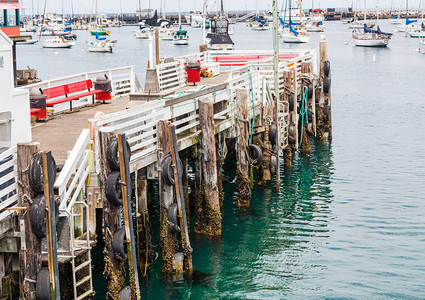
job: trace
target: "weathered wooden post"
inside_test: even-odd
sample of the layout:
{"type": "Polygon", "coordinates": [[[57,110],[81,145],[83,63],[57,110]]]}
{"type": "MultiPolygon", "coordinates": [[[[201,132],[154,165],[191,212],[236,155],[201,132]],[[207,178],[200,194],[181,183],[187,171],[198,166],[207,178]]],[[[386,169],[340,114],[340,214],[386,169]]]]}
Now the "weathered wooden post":
{"type": "MultiPolygon", "coordinates": [[[[179,157],[177,142],[177,139],[175,131],[175,126],[169,123],[168,128],[169,139],[171,140],[171,152],[172,162],[174,166],[174,184],[178,209],[178,213],[180,217],[180,228],[181,242],[183,250],[183,270],[189,273],[193,272],[192,258],[192,254],[193,250],[191,247],[189,236],[189,230],[187,222],[184,201],[183,197],[182,178],[181,180],[182,173],[181,166],[179,162],[180,158],[179,157]]],[[[178,261],[174,264],[178,267],[179,266],[178,261]]]]}
{"type": "MultiPolygon", "coordinates": [[[[173,228],[169,224],[167,215],[169,207],[173,204],[174,196],[174,191],[173,187],[164,183],[162,172],[159,177],[159,188],[161,208],[160,233],[160,246],[162,254],[162,259],[163,263],[162,270],[163,274],[171,274],[175,273],[173,265],[174,257],[178,250],[178,242],[173,228]]],[[[168,132],[168,121],[163,120],[157,123],[158,156],[158,162],[160,163],[164,157],[170,154],[170,142],[168,132]]]]}
{"type": "Polygon", "coordinates": [[[131,299],[137,300],[141,299],[140,292],[138,272],[136,253],[136,249],[133,225],[133,216],[131,206],[131,194],[132,196],[131,188],[132,184],[131,183],[129,159],[130,155],[126,146],[127,143],[125,133],[119,133],[117,138],[118,140],[118,147],[119,157],[120,173],[122,193],[123,207],[126,237],[129,241],[127,244],[128,261],[131,292],[131,299]]]}
{"type": "MultiPolygon", "coordinates": [[[[284,103],[288,106],[288,110],[287,110],[289,114],[288,119],[288,128],[286,134],[288,141],[288,145],[283,149],[284,161],[284,167],[287,171],[291,168],[292,164],[292,160],[293,142],[290,136],[291,132],[290,127],[294,125],[292,120],[293,116],[289,108],[292,107],[295,109],[297,108],[292,106],[294,105],[293,99],[291,99],[291,93],[292,89],[291,82],[291,72],[287,70],[288,71],[284,71],[284,103]]],[[[294,134],[293,129],[291,134],[294,134]]]]}
{"type": "Polygon", "coordinates": [[[35,295],[37,274],[39,273],[41,266],[41,240],[35,236],[31,227],[30,218],[30,210],[32,199],[35,195],[34,191],[30,188],[28,167],[34,154],[39,152],[40,146],[39,142],[32,142],[28,143],[22,143],[17,145],[18,184],[18,191],[19,195],[18,202],[18,206],[27,208],[24,210],[19,210],[19,217],[21,231],[24,226],[25,238],[25,247],[21,247],[19,251],[20,277],[19,275],[21,288],[20,299],[33,299],[35,295]]]}
{"type": "Polygon", "coordinates": [[[42,153],[44,188],[44,195],[46,202],[46,217],[47,237],[48,259],[48,264],[50,276],[50,280],[51,298],[53,299],[60,300],[60,289],[59,276],[57,243],[56,228],[55,204],[53,187],[55,179],[54,176],[56,170],[52,170],[57,166],[53,164],[53,159],[50,151],[42,153]]]}
{"type": "Polygon", "coordinates": [[[324,126],[324,130],[329,135],[327,136],[328,140],[332,140],[332,133],[331,110],[331,81],[330,64],[328,59],[327,48],[327,40],[321,40],[319,45],[320,57],[320,74],[322,79],[323,85],[323,90],[322,88],[323,93],[321,101],[324,103],[322,107],[323,111],[324,126]]]}
{"type": "Polygon", "coordinates": [[[200,149],[201,147],[197,144],[194,145],[195,174],[194,195],[193,200],[194,232],[197,233],[204,233],[204,218],[205,220],[204,211],[204,203],[203,205],[204,199],[203,191],[202,158],[202,154],[200,149]]]}
{"type": "Polygon", "coordinates": [[[308,131],[308,117],[309,107],[308,92],[306,95],[305,91],[306,87],[308,90],[310,81],[309,76],[311,72],[311,62],[304,62],[301,64],[302,82],[302,94],[301,105],[300,116],[302,124],[301,123],[302,128],[301,135],[301,142],[300,151],[303,153],[311,153],[311,148],[310,139],[308,131]]]}
{"type": "Polygon", "coordinates": [[[139,178],[138,171],[136,171],[136,176],[135,180],[136,184],[136,190],[138,210],[137,221],[138,222],[137,227],[138,230],[137,235],[138,260],[138,264],[140,271],[144,277],[147,275],[147,270],[149,266],[153,263],[154,258],[154,254],[152,248],[152,234],[151,225],[149,220],[148,203],[148,180],[146,179],[146,175],[142,175],[142,178],[139,178]]]}
{"type": "Polygon", "coordinates": [[[214,118],[214,110],[212,101],[205,98],[198,101],[199,107],[200,124],[202,135],[201,143],[202,149],[202,160],[203,186],[205,202],[204,210],[205,218],[205,228],[204,232],[208,235],[221,235],[221,217],[219,196],[216,160],[217,162],[216,154],[216,150],[214,118]]]}
{"type": "Polygon", "coordinates": [[[104,252],[105,266],[103,274],[107,282],[107,299],[118,299],[121,291],[125,285],[125,278],[124,263],[115,257],[112,245],[112,241],[114,233],[121,225],[121,207],[112,204],[107,200],[104,187],[105,187],[106,179],[111,172],[106,156],[106,149],[110,142],[115,136],[115,130],[111,127],[102,127],[99,131],[99,141],[100,147],[99,151],[100,161],[100,172],[99,177],[101,185],[101,189],[103,205],[104,224],[105,234],[105,248],[104,252]]]}
{"type": "MultiPolygon", "coordinates": [[[[274,123],[277,127],[278,122],[275,118],[275,114],[279,112],[279,108],[274,105],[273,106],[267,105],[263,105],[263,120],[264,120],[263,124],[265,130],[263,134],[263,159],[261,163],[261,167],[262,171],[261,178],[258,179],[258,185],[265,185],[267,181],[271,181],[272,177],[270,170],[270,164],[271,156],[273,152],[273,148],[270,142],[272,142],[276,145],[276,149],[278,149],[279,145],[277,145],[276,141],[270,141],[269,136],[269,132],[271,128],[271,120],[274,120],[274,123]]],[[[275,131],[278,132],[278,130],[275,131]]]]}
{"type": "Polygon", "coordinates": [[[238,134],[237,139],[236,153],[237,157],[237,177],[238,205],[239,209],[248,209],[250,206],[250,201],[252,193],[250,186],[250,180],[249,176],[250,168],[249,161],[247,155],[246,148],[248,145],[249,138],[248,135],[248,126],[247,99],[247,91],[244,89],[236,89],[236,99],[237,121],[237,130],[238,134]]]}

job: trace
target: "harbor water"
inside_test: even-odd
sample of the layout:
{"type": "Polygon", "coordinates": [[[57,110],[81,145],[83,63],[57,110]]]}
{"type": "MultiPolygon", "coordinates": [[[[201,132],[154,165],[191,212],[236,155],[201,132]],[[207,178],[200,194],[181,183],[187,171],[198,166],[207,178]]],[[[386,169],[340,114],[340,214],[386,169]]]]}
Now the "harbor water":
{"type": "MultiPolygon", "coordinates": [[[[285,173],[282,169],[280,191],[275,191],[273,181],[265,188],[254,187],[250,211],[238,212],[234,166],[228,162],[225,166],[223,233],[222,238],[212,238],[191,234],[195,275],[190,278],[165,279],[161,274],[161,262],[160,253],[141,285],[143,299],[295,299],[318,298],[369,299],[413,299],[424,298],[425,250],[425,188],[425,131],[422,126],[421,116],[425,114],[425,99],[423,93],[425,56],[417,51],[420,41],[404,37],[404,33],[395,33],[387,49],[358,48],[353,45],[351,31],[339,22],[326,22],[326,38],[328,42],[328,55],[331,62],[333,143],[312,143],[312,155],[294,154],[292,169],[285,173]]],[[[114,54],[88,53],[85,44],[89,37],[87,32],[78,32],[77,45],[71,49],[42,49],[40,45],[18,45],[18,68],[24,68],[28,65],[38,70],[40,79],[50,79],[71,74],[129,65],[134,65],[142,82],[148,55],[148,40],[135,40],[132,31],[135,27],[113,28],[111,38],[119,40],[114,54]]],[[[253,32],[244,24],[236,24],[233,38],[237,49],[272,49],[272,32],[253,32]]],[[[168,57],[198,52],[202,29],[189,29],[190,46],[175,46],[170,42],[161,42],[161,54],[168,57]]],[[[105,299],[105,284],[102,274],[103,246],[100,241],[93,252],[95,299],[105,299]]],[[[159,209],[158,200],[154,197],[152,201],[154,245],[158,245],[159,209]]],[[[280,44],[280,47],[318,48],[321,33],[312,33],[308,45],[294,45],[280,44]]],[[[382,31],[393,31],[396,27],[382,20],[382,31]]]]}

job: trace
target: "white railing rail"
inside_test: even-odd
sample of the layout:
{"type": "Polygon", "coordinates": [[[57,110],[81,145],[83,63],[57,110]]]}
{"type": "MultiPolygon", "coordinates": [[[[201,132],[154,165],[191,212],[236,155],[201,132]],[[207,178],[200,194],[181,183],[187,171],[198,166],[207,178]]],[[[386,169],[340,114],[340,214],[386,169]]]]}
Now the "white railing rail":
{"type": "Polygon", "coordinates": [[[89,129],[84,129],[81,133],[68,158],[65,163],[63,168],[53,186],[58,189],[60,200],[59,210],[71,213],[73,205],[85,190],[85,186],[90,172],[92,162],[92,152],[87,149],[90,143],[90,133],[89,129]]]}
{"type": "Polygon", "coordinates": [[[177,60],[167,63],[158,64],[156,69],[157,73],[158,80],[160,92],[171,92],[177,89],[186,85],[186,77],[183,63],[177,60]]]}
{"type": "MultiPolygon", "coordinates": [[[[0,153],[0,210],[16,205],[18,200],[17,169],[17,147],[15,146],[10,148],[4,152],[0,153]]],[[[0,214],[0,221],[14,212],[12,211],[6,211],[0,214]]]]}
{"type": "Polygon", "coordinates": [[[117,68],[100,70],[91,72],[81,73],[63,77],[50,80],[41,81],[41,82],[29,85],[23,88],[30,89],[34,88],[48,88],[69,83],[81,80],[90,79],[94,82],[97,76],[101,75],[106,74],[112,82],[112,86],[113,92],[116,96],[133,92],[137,91],[138,88],[136,83],[137,81],[136,74],[133,66],[123,67],[117,68]]]}

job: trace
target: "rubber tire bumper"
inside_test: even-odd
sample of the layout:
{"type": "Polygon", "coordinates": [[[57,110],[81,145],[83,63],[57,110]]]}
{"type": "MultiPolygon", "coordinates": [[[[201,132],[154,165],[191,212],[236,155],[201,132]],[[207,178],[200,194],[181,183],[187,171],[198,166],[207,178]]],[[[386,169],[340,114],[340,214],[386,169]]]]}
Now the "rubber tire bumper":
{"type": "Polygon", "coordinates": [[[272,122],[269,128],[269,140],[273,146],[274,144],[275,146],[277,133],[277,128],[276,123],[272,122]]]}
{"type": "Polygon", "coordinates": [[[325,75],[323,82],[323,90],[325,93],[329,93],[331,82],[330,83],[330,78],[326,76],[325,75]]]}
{"type": "Polygon", "coordinates": [[[46,225],[46,202],[45,198],[43,194],[39,194],[33,199],[33,203],[31,204],[30,211],[30,222],[32,230],[35,236],[41,239],[41,238],[45,238],[47,236],[46,225]]]}
{"type": "Polygon", "coordinates": [[[50,276],[49,269],[45,267],[40,270],[41,271],[37,274],[36,285],[36,289],[35,293],[36,297],[37,300],[51,300],[50,276]]]}
{"type": "Polygon", "coordinates": [[[105,195],[108,201],[113,205],[118,206],[123,206],[122,193],[120,181],[120,172],[118,171],[113,171],[107,178],[105,184],[105,195]]]}
{"type": "Polygon", "coordinates": [[[126,235],[125,231],[125,227],[119,227],[115,232],[113,236],[112,243],[112,247],[116,258],[122,260],[127,260],[128,256],[127,255],[127,247],[125,241],[126,235]]]}
{"type": "MultiPolygon", "coordinates": [[[[113,138],[108,145],[106,149],[106,155],[107,161],[109,166],[112,171],[118,171],[120,168],[118,152],[118,142],[117,138],[113,138]]],[[[129,153],[129,160],[131,156],[131,150],[128,141],[126,141],[127,153],[129,153]]]]}
{"type": "Polygon", "coordinates": [[[247,147],[248,158],[252,165],[257,166],[261,164],[263,158],[263,154],[261,148],[258,146],[254,144],[249,144],[247,147]],[[252,155],[253,154],[255,155],[252,155]]]}
{"type": "MultiPolygon", "coordinates": [[[[170,186],[174,186],[175,182],[174,177],[174,169],[172,165],[172,159],[171,155],[166,155],[161,162],[162,176],[162,178],[165,183],[170,186]]],[[[183,170],[183,165],[181,160],[179,158],[179,162],[181,170],[183,170]]],[[[180,176],[182,175],[181,173],[180,176]]]]}
{"type": "Polygon", "coordinates": [[[278,158],[274,155],[273,154],[270,158],[270,169],[271,175],[275,175],[277,174],[278,164],[278,158]]]}
{"type": "Polygon", "coordinates": [[[329,76],[330,72],[330,61],[328,60],[324,62],[324,69],[323,67],[324,74],[325,76],[329,76]]]}
{"type": "MultiPolygon", "coordinates": [[[[44,185],[43,181],[44,177],[43,175],[43,171],[42,152],[37,152],[32,158],[30,162],[28,170],[30,186],[37,193],[44,193],[44,185]]],[[[53,181],[55,181],[57,172],[56,162],[55,161],[53,157],[53,173],[54,177],[53,181]]]]}

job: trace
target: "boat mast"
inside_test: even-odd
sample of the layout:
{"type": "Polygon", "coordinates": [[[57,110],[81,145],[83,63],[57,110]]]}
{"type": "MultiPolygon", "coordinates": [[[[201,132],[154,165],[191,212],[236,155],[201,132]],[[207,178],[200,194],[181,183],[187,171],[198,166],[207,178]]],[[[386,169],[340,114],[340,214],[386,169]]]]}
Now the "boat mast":
{"type": "Polygon", "coordinates": [[[220,16],[223,17],[224,15],[224,9],[223,0],[221,0],[221,9],[220,16]]]}
{"type": "Polygon", "coordinates": [[[368,1],[364,0],[364,22],[366,23],[367,18],[366,13],[366,2],[368,1]]]}
{"type": "Polygon", "coordinates": [[[206,18],[207,2],[209,0],[204,0],[203,11],[203,45],[206,45],[206,18]]]}
{"type": "Polygon", "coordinates": [[[178,17],[179,21],[179,30],[181,30],[181,11],[180,2],[182,1],[179,0],[179,13],[178,17]]]}

